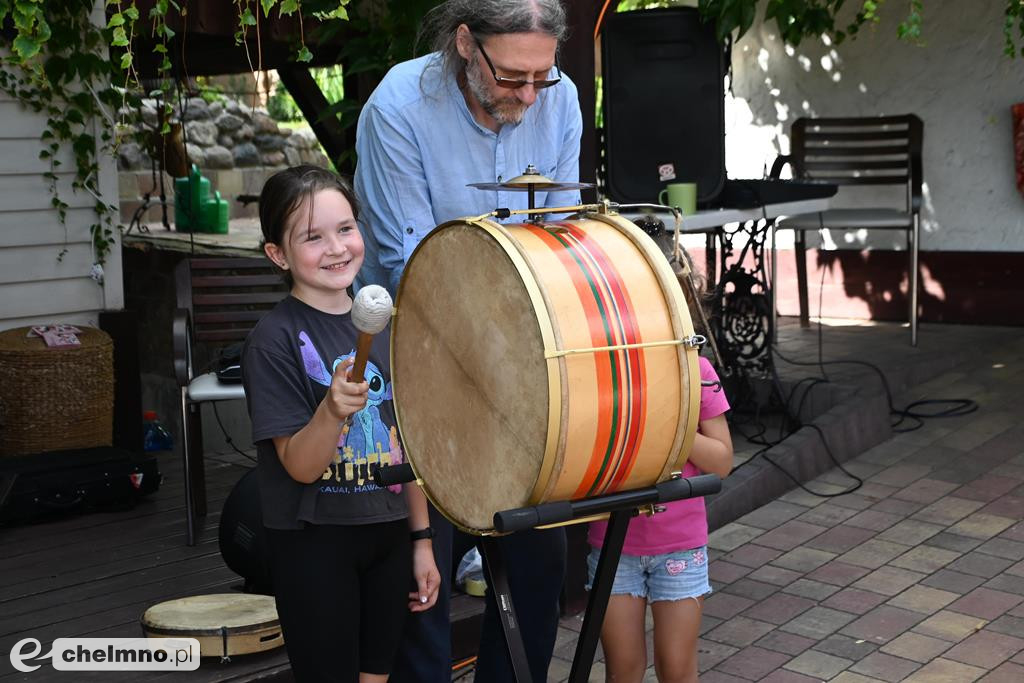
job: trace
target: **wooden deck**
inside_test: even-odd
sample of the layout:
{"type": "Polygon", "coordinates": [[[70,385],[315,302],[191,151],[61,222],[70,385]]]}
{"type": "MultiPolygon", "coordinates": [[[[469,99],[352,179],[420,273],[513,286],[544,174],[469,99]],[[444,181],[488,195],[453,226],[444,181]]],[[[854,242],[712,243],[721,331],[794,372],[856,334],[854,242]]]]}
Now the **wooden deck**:
{"type": "Polygon", "coordinates": [[[19,673],[12,668],[9,656],[12,646],[23,638],[37,638],[47,653],[53,640],[60,637],[135,637],[141,635],[139,620],[146,608],[163,601],[190,595],[238,591],[242,582],[222,561],[217,540],[217,527],[224,498],[251,463],[238,456],[207,456],[209,512],[195,547],[186,547],[181,464],[175,456],[161,455],[161,469],[164,476],[162,488],[130,511],[89,513],[41,523],[0,528],[0,682],[57,680],[148,681],[173,677],[174,682],[191,683],[222,681],[292,681],[284,648],[254,655],[238,656],[223,665],[217,658],[205,658],[195,672],[56,673],[47,662],[34,673],[19,673]]]}

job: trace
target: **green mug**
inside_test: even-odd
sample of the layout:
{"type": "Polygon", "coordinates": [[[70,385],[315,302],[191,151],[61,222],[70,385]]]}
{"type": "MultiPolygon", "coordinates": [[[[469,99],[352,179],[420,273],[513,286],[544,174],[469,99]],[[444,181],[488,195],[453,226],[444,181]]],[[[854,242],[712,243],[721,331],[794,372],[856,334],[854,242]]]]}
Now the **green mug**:
{"type": "Polygon", "coordinates": [[[694,214],[696,211],[697,183],[669,183],[659,194],[659,203],[661,204],[679,208],[684,215],[694,214]]]}

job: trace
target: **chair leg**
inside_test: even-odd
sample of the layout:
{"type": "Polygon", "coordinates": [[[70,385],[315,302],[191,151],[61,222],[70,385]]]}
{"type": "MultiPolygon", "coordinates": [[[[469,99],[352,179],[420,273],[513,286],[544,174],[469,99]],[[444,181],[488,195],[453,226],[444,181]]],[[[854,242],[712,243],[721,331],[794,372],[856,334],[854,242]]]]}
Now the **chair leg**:
{"type": "Polygon", "coordinates": [[[195,505],[195,512],[198,517],[204,517],[207,513],[207,499],[205,481],[205,464],[202,433],[202,404],[190,404],[190,449],[191,463],[190,467],[192,479],[193,500],[195,505]]]}
{"type": "Polygon", "coordinates": [[[777,343],[778,339],[778,319],[777,296],[777,229],[774,219],[770,224],[770,241],[771,243],[770,254],[769,298],[771,310],[770,321],[771,321],[770,336],[769,343],[777,343]]]}
{"type": "Polygon", "coordinates": [[[794,229],[794,247],[796,259],[796,263],[800,319],[800,327],[809,327],[808,280],[806,258],[806,234],[804,230],[794,229]]]}
{"type": "Polygon", "coordinates": [[[200,405],[188,402],[187,387],[181,387],[181,399],[183,475],[185,489],[186,517],[186,541],[189,546],[195,545],[198,518],[206,516],[207,506],[203,455],[200,405]]]}
{"type": "Polygon", "coordinates": [[[182,451],[183,477],[185,492],[186,522],[186,541],[188,546],[193,546],[195,542],[195,506],[193,498],[190,450],[191,442],[190,437],[191,433],[189,415],[189,405],[187,395],[187,387],[180,387],[180,408],[182,431],[182,442],[181,447],[182,451]]]}
{"type": "Polygon", "coordinates": [[[919,216],[914,213],[912,229],[908,234],[909,268],[910,308],[909,317],[911,332],[911,345],[917,347],[918,323],[918,302],[919,280],[919,239],[920,235],[919,216]]]}
{"type": "Polygon", "coordinates": [[[706,271],[706,289],[709,290],[713,289],[717,283],[716,272],[716,257],[718,232],[716,231],[706,233],[706,249],[705,253],[706,271]]]}

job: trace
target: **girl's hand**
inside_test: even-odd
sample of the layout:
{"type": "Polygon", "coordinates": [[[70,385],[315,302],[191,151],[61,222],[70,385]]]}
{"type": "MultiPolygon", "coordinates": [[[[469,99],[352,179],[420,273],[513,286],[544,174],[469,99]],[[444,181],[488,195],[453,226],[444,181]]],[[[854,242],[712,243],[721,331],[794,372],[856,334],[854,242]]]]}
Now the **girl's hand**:
{"type": "Polygon", "coordinates": [[[420,612],[430,609],[436,603],[440,584],[440,576],[434,560],[432,545],[429,541],[420,540],[413,543],[413,574],[418,586],[418,591],[409,592],[409,608],[411,612],[420,612]]]}
{"type": "Polygon", "coordinates": [[[368,393],[368,382],[354,383],[349,380],[349,373],[354,363],[354,358],[348,358],[338,365],[334,371],[328,392],[325,396],[324,401],[330,414],[340,422],[346,420],[366,406],[368,393]]]}

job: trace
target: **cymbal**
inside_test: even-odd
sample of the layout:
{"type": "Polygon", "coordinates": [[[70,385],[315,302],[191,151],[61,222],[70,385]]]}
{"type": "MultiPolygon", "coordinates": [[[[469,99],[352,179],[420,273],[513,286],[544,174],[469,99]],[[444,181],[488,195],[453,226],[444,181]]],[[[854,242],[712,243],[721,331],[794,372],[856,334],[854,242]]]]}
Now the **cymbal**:
{"type": "Polygon", "coordinates": [[[584,189],[593,187],[593,183],[584,183],[553,180],[537,173],[529,173],[515,177],[503,182],[495,183],[471,183],[466,186],[483,190],[496,191],[537,191],[552,192],[584,189]]]}

